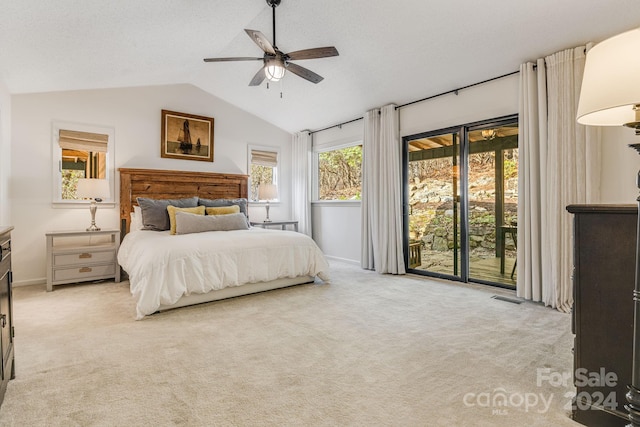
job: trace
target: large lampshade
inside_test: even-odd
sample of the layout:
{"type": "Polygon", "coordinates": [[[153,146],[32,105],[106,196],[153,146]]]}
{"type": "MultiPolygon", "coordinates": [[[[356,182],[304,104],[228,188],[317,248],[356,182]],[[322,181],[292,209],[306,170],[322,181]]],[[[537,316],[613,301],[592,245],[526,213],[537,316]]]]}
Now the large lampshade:
{"type": "Polygon", "coordinates": [[[617,126],[624,125],[635,127],[633,124],[640,121],[640,114],[636,115],[635,106],[640,104],[640,37],[640,27],[610,38],[598,44],[588,51],[586,61],[577,113],[577,121],[585,125],[608,126],[617,126]]]}
{"type": "Polygon", "coordinates": [[[88,198],[100,201],[103,199],[108,199],[110,196],[109,182],[105,179],[92,179],[82,178],[78,180],[76,195],[80,199],[88,198]]]}
{"type": "Polygon", "coordinates": [[[258,196],[259,200],[264,200],[268,201],[270,200],[274,200],[278,198],[278,192],[276,184],[260,184],[258,188],[258,196]]]}

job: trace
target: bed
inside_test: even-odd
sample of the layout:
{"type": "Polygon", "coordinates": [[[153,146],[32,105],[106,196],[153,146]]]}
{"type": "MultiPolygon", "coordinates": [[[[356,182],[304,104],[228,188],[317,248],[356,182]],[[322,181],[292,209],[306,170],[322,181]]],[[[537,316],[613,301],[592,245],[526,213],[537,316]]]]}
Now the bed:
{"type": "Polygon", "coordinates": [[[139,197],[155,200],[197,198],[211,201],[221,199],[230,200],[247,199],[248,179],[246,175],[144,169],[120,168],[120,216],[122,241],[118,255],[118,261],[129,277],[131,292],[136,300],[136,318],[140,319],[155,312],[300,284],[314,282],[316,277],[328,281],[328,265],[324,256],[313,240],[302,233],[254,227],[230,231],[210,231],[173,235],[168,231],[139,230],[136,224],[132,227],[133,212],[139,197]]]}

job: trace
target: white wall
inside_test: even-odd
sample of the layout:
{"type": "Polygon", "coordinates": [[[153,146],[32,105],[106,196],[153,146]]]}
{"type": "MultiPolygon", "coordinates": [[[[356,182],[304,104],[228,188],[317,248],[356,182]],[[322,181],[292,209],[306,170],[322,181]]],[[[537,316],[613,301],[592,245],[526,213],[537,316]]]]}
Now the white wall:
{"type": "Polygon", "coordinates": [[[4,82],[0,81],[0,226],[5,225],[11,225],[10,207],[9,198],[9,186],[11,171],[11,98],[4,82]]]}
{"type": "Polygon", "coordinates": [[[607,127],[602,129],[603,140],[602,145],[602,155],[601,188],[601,202],[608,204],[635,204],[639,193],[636,183],[637,174],[640,168],[640,153],[627,145],[640,143],[640,137],[635,136],[633,129],[622,127],[607,127]]]}
{"type": "MultiPolygon", "coordinates": [[[[45,233],[50,230],[82,229],[89,225],[90,219],[88,208],[52,208],[51,129],[53,120],[115,127],[115,167],[147,168],[247,174],[247,144],[281,147],[282,156],[280,172],[284,182],[290,182],[291,170],[291,134],[273,126],[191,85],[160,86],[14,95],[12,99],[12,136],[10,197],[14,231],[12,236],[14,245],[13,262],[15,284],[42,283],[46,278],[45,233]],[[214,117],[214,163],[160,158],[160,122],[162,109],[214,117]]],[[[280,189],[281,202],[271,207],[271,219],[289,218],[291,210],[291,189],[285,186],[280,189]]],[[[119,228],[119,209],[115,208],[99,208],[95,221],[102,228],[119,228]]],[[[249,212],[252,220],[262,220],[266,214],[263,206],[252,206],[249,212]]]]}
{"type": "Polygon", "coordinates": [[[452,94],[446,95],[400,109],[400,135],[405,136],[435,130],[518,113],[518,97],[519,75],[515,74],[501,79],[460,91],[458,95],[452,94]]]}

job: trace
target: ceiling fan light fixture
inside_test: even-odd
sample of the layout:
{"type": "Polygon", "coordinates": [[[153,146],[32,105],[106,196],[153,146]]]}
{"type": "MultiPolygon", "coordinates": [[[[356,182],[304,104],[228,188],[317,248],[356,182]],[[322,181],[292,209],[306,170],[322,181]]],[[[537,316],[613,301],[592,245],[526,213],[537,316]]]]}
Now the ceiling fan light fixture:
{"type": "Polygon", "coordinates": [[[494,129],[485,129],[481,131],[481,135],[484,140],[492,140],[496,138],[497,134],[496,130],[494,129]]]}
{"type": "Polygon", "coordinates": [[[284,77],[285,73],[285,68],[281,62],[274,60],[268,62],[264,68],[266,77],[270,82],[276,82],[280,80],[284,77]]]}

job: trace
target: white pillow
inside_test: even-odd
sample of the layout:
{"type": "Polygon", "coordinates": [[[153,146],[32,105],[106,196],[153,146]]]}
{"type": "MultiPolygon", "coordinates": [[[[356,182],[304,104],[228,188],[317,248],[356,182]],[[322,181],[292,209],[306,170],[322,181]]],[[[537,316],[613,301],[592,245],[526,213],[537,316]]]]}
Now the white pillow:
{"type": "Polygon", "coordinates": [[[242,213],[219,215],[211,215],[205,216],[179,211],[175,212],[176,230],[176,234],[183,234],[196,233],[210,231],[219,231],[246,230],[248,227],[246,216],[242,213]]]}
{"type": "Polygon", "coordinates": [[[130,226],[130,232],[138,231],[144,228],[143,227],[141,208],[138,206],[134,206],[134,211],[130,213],[130,219],[131,217],[130,226]]]}

